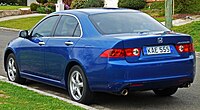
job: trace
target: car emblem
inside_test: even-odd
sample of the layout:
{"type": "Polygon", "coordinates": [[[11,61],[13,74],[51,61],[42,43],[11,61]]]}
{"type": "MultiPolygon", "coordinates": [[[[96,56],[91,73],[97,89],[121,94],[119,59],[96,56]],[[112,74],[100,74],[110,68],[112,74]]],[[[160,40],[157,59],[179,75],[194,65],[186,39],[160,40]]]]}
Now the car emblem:
{"type": "Polygon", "coordinates": [[[163,43],[163,39],[164,38],[160,37],[156,40],[158,40],[158,43],[163,43]]]}

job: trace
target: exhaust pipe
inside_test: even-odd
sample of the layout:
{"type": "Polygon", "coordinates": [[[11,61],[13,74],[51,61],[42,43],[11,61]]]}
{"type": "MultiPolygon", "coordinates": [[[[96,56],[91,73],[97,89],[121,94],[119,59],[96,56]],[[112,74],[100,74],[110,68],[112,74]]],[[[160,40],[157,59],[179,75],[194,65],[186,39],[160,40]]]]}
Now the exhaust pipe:
{"type": "Polygon", "coordinates": [[[125,96],[128,95],[128,91],[129,90],[125,89],[121,91],[121,95],[125,96]]]}
{"type": "Polygon", "coordinates": [[[189,88],[191,85],[191,83],[186,83],[182,85],[181,84],[181,88],[189,88]]]}

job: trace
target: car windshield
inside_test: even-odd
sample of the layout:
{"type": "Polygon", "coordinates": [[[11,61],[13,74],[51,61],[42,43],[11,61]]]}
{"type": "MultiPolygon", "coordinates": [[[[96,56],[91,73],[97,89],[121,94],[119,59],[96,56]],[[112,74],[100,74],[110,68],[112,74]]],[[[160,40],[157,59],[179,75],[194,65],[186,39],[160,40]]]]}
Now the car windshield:
{"type": "Polygon", "coordinates": [[[137,12],[137,13],[130,12],[120,13],[114,12],[116,13],[105,13],[90,15],[89,17],[92,22],[98,31],[102,34],[114,34],[131,33],[140,33],[147,32],[170,31],[170,30],[165,27],[154,19],[148,15],[144,13],[137,12]]]}

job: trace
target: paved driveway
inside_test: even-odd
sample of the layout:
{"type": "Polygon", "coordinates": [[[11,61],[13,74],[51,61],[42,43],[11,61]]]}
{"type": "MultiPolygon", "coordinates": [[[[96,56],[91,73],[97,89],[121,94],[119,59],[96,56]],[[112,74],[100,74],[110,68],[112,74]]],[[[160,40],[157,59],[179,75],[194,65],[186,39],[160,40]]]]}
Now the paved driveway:
{"type": "MultiPolygon", "coordinates": [[[[95,104],[91,105],[92,106],[99,109],[104,109],[125,110],[143,110],[147,109],[152,110],[159,110],[163,109],[170,110],[200,110],[200,67],[199,69],[200,63],[200,59],[198,55],[197,57],[197,76],[194,84],[189,89],[183,88],[185,89],[180,89],[175,95],[171,97],[167,97],[163,98],[164,97],[158,97],[153,94],[154,93],[150,91],[144,92],[138,92],[132,93],[125,97],[121,96],[117,96],[108,94],[98,93],[96,96],[95,100],[95,104]]],[[[54,87],[39,83],[34,82],[30,82],[29,84],[28,82],[28,86],[35,88],[54,94],[67,98],[69,98],[66,91],[65,90],[54,87]]],[[[17,32],[7,31],[1,31],[0,29],[0,64],[2,64],[3,51],[5,47],[8,42],[9,41],[17,36],[17,32]]],[[[5,75],[5,73],[2,67],[4,65],[0,65],[0,75],[6,76],[5,75]]]]}

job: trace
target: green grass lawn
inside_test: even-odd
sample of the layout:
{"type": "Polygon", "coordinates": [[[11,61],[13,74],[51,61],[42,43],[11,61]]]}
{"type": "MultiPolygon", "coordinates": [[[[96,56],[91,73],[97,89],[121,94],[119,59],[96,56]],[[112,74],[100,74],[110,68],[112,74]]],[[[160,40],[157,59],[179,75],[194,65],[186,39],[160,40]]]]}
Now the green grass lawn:
{"type": "Polygon", "coordinates": [[[164,22],[165,21],[165,17],[155,17],[156,20],[160,22],[164,22]]]}
{"type": "Polygon", "coordinates": [[[0,10],[18,10],[20,8],[30,8],[27,6],[0,6],[0,10]]]}
{"type": "Polygon", "coordinates": [[[191,35],[193,38],[193,40],[196,51],[200,52],[200,21],[196,22],[195,22],[181,26],[173,27],[172,30],[176,32],[179,32],[191,35]]]}
{"type": "Polygon", "coordinates": [[[1,82],[0,80],[0,110],[59,110],[84,110],[84,109],[70,104],[66,102],[60,100],[47,96],[41,95],[32,91],[28,90],[24,88],[19,87],[5,82],[1,82]]]}
{"type": "Polygon", "coordinates": [[[38,17],[33,17],[23,18],[11,20],[0,22],[0,27],[5,27],[19,29],[24,30],[28,30],[32,28],[37,22],[41,20],[44,16],[36,16],[38,17]]]}

